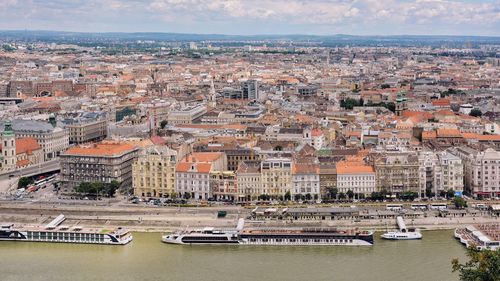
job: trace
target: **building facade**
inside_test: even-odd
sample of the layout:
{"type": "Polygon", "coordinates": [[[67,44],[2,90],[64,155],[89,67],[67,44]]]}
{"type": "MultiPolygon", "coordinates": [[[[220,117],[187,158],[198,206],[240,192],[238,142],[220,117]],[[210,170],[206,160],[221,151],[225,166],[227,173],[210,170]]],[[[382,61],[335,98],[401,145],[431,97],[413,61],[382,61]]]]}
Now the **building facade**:
{"type": "Polygon", "coordinates": [[[177,152],[165,146],[151,146],[145,148],[139,152],[137,157],[132,166],[134,195],[140,197],[154,198],[169,197],[175,194],[175,168],[177,160],[177,152]]]}
{"type": "Polygon", "coordinates": [[[64,188],[74,188],[83,182],[89,182],[110,183],[114,181],[120,182],[120,187],[127,188],[132,187],[132,165],[138,153],[138,149],[129,144],[110,142],[101,142],[101,143],[83,146],[77,146],[70,148],[60,155],[61,171],[61,183],[64,188]]]}

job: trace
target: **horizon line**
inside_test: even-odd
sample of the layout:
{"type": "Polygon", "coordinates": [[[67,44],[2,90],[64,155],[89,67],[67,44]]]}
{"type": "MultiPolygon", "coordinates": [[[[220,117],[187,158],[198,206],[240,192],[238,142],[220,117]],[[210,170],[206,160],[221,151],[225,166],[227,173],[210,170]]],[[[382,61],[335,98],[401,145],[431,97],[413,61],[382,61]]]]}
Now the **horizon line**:
{"type": "Polygon", "coordinates": [[[334,34],[315,34],[293,33],[273,33],[265,34],[267,33],[253,34],[237,34],[215,33],[206,33],[184,32],[156,31],[75,31],[63,30],[41,29],[0,29],[0,32],[45,32],[68,33],[91,34],[167,34],[188,35],[233,36],[243,37],[276,36],[301,36],[324,37],[344,36],[361,37],[399,37],[397,36],[406,37],[410,36],[433,37],[485,37],[500,38],[500,35],[461,35],[439,34],[440,35],[432,34],[391,34],[393,35],[385,34],[367,34],[363,35],[355,34],[338,33],[334,34]]]}

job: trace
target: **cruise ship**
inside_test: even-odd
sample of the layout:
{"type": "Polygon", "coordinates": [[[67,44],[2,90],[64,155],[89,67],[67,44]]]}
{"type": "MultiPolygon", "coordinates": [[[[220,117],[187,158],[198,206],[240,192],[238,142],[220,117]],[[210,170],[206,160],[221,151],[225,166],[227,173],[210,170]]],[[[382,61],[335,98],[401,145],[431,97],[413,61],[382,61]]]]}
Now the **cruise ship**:
{"type": "Polygon", "coordinates": [[[374,243],[372,231],[368,231],[348,230],[344,231],[333,228],[261,228],[243,229],[244,222],[241,218],[236,229],[228,230],[217,230],[213,228],[206,228],[199,230],[193,230],[183,231],[161,237],[163,242],[171,244],[223,244],[246,245],[294,245],[309,246],[322,245],[370,246],[374,243]]]}
{"type": "Polygon", "coordinates": [[[495,224],[483,224],[471,225],[464,228],[459,228],[455,229],[454,234],[455,238],[459,239],[459,241],[467,247],[474,247],[480,250],[488,249],[493,250],[500,250],[500,222],[495,224]]]}
{"type": "Polygon", "coordinates": [[[65,218],[62,214],[51,222],[45,226],[28,226],[18,227],[13,224],[6,224],[1,226],[0,231],[0,240],[7,241],[49,242],[58,243],[71,243],[94,244],[120,245],[124,245],[132,241],[133,238],[127,229],[117,228],[113,230],[84,228],[77,226],[71,227],[63,226],[59,226],[65,218]]]}

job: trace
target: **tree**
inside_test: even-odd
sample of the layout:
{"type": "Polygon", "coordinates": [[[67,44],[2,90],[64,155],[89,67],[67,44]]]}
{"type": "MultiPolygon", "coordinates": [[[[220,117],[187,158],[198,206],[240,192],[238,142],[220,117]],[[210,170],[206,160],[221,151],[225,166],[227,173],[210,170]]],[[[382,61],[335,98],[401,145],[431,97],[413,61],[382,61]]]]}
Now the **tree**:
{"type": "Polygon", "coordinates": [[[164,120],[160,122],[160,125],[161,129],[164,129],[168,123],[168,121],[166,120],[164,120]]]}
{"type": "Polygon", "coordinates": [[[308,192],[305,196],[305,199],[308,201],[310,201],[312,198],[311,194],[309,193],[308,192]]]}
{"type": "Polygon", "coordinates": [[[330,200],[331,199],[336,199],[338,194],[338,188],[329,188],[328,190],[330,200]]]}
{"type": "Polygon", "coordinates": [[[18,182],[18,189],[22,188],[26,188],[29,185],[33,183],[33,179],[28,177],[21,177],[18,182]]]}
{"type": "Polygon", "coordinates": [[[482,111],[479,109],[472,109],[470,113],[469,114],[470,116],[477,117],[481,117],[482,115],[482,111]]]}
{"type": "Polygon", "coordinates": [[[434,197],[435,195],[435,194],[432,190],[431,188],[427,188],[425,192],[426,196],[426,197],[431,198],[429,197],[434,197]]]}
{"type": "Polygon", "coordinates": [[[346,194],[342,192],[341,191],[338,195],[338,198],[341,199],[345,199],[346,198],[346,194]]]}
{"type": "Polygon", "coordinates": [[[187,200],[189,200],[191,198],[191,194],[189,192],[185,192],[183,195],[183,198],[187,200]]]}
{"type": "Polygon", "coordinates": [[[461,197],[456,196],[453,200],[453,203],[457,209],[462,209],[466,207],[467,207],[467,202],[461,197]]]}
{"type": "Polygon", "coordinates": [[[352,190],[348,190],[346,193],[346,194],[349,199],[353,199],[354,197],[354,192],[352,190]]]}
{"type": "Polygon", "coordinates": [[[458,259],[452,259],[452,266],[453,272],[459,272],[460,280],[465,281],[495,281],[500,280],[500,250],[479,250],[472,247],[467,249],[467,255],[469,259],[465,264],[461,264],[458,259]]]}
{"type": "Polygon", "coordinates": [[[455,194],[454,190],[450,189],[446,191],[446,198],[449,199],[453,198],[455,195],[455,194]]]}
{"type": "Polygon", "coordinates": [[[381,89],[385,89],[390,88],[390,85],[388,84],[382,84],[381,87],[381,89]]]}
{"type": "Polygon", "coordinates": [[[284,196],[284,200],[286,201],[290,201],[291,199],[291,195],[290,191],[287,191],[284,196]]]}

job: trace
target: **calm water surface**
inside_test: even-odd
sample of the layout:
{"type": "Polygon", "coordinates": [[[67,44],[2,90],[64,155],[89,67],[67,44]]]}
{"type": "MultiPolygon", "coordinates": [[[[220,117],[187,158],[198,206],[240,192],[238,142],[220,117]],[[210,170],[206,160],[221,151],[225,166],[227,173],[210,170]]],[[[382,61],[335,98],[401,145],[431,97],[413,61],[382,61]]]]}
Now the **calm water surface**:
{"type": "Polygon", "coordinates": [[[138,280],[298,280],[398,280],[408,281],[433,280],[439,281],[457,280],[457,276],[451,273],[450,266],[451,259],[457,257],[463,259],[465,255],[464,248],[454,239],[451,231],[432,231],[423,233],[425,238],[420,241],[385,241],[378,239],[373,247],[333,247],[227,246],[187,246],[169,245],[161,243],[159,234],[151,233],[134,233],[134,242],[125,246],[109,246],[16,242],[0,242],[0,281],[46,280],[54,281],[59,280],[117,280],[121,281],[138,280]]]}

